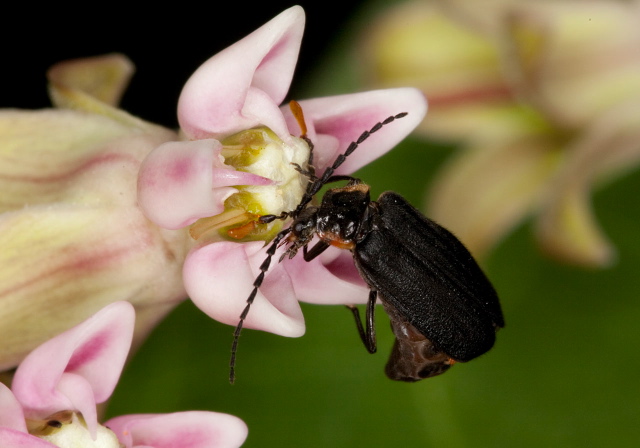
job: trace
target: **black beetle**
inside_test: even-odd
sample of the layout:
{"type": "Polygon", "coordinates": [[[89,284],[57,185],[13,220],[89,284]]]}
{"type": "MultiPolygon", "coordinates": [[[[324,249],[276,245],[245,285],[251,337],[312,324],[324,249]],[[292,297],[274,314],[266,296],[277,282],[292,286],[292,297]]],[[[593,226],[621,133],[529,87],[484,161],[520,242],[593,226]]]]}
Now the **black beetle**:
{"type": "Polygon", "coordinates": [[[453,234],[424,216],[396,192],[384,192],[375,203],[370,198],[368,186],[355,177],[333,174],[351,153],[374,132],[408,114],[402,113],[389,117],[366,131],[317,178],[313,166],[313,145],[306,136],[306,130],[299,105],[293,101],[291,105],[302,130],[302,136],[311,148],[308,169],[295,168],[310,179],[304,196],[295,210],[275,215],[266,215],[259,218],[260,223],[268,223],[278,219],[293,218],[292,224],[278,233],[269,247],[235,331],[230,364],[230,382],[234,383],[236,350],[243,323],[279,244],[290,244],[280,259],[293,258],[301,247],[305,261],[310,261],[332,245],[352,252],[355,265],[370,289],[364,329],[356,306],[347,306],[352,310],[361,339],[370,353],[376,352],[374,312],[376,302],[379,297],[389,317],[396,340],[384,372],[392,379],[411,382],[441,374],[456,362],[466,362],[488,351],[494,345],[496,331],[505,325],[497,294],[489,281],[469,252],[453,234]],[[323,186],[335,181],[348,181],[346,186],[327,190],[319,206],[308,205],[323,186]],[[308,250],[314,235],[320,240],[308,250]]]}

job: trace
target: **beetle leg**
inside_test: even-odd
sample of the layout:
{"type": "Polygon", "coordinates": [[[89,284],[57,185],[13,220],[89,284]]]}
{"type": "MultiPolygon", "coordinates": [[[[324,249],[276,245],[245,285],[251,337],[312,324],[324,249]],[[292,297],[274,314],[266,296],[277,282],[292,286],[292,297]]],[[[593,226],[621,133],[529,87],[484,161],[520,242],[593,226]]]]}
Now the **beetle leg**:
{"type": "Polygon", "coordinates": [[[308,262],[312,260],[318,256],[327,249],[330,245],[324,241],[320,241],[314,245],[310,250],[308,250],[306,244],[303,248],[303,256],[304,260],[308,262]]]}
{"type": "Polygon", "coordinates": [[[263,224],[267,224],[272,222],[276,220],[283,220],[287,218],[291,215],[292,212],[283,211],[278,215],[268,214],[270,215],[263,215],[259,217],[258,221],[263,224]]]}
{"type": "Polygon", "coordinates": [[[377,297],[377,291],[371,290],[369,295],[369,299],[367,303],[366,316],[366,332],[362,325],[358,308],[352,305],[346,305],[352,312],[354,316],[358,332],[362,341],[364,344],[368,352],[374,354],[377,350],[374,316],[375,310],[375,305],[377,297]]]}
{"type": "Polygon", "coordinates": [[[348,185],[354,185],[363,183],[362,180],[353,177],[348,175],[333,175],[326,180],[325,183],[329,183],[341,181],[345,181],[343,180],[349,181],[348,185]]]}
{"type": "Polygon", "coordinates": [[[377,349],[376,335],[375,330],[375,306],[377,298],[377,290],[371,290],[370,292],[366,310],[366,333],[369,343],[368,349],[370,353],[375,353],[377,349]]]}
{"type": "Polygon", "coordinates": [[[309,178],[311,182],[314,182],[318,180],[318,178],[315,174],[315,169],[312,165],[308,165],[308,169],[306,170],[302,168],[299,164],[295,163],[291,163],[295,170],[299,172],[301,174],[309,178]]]}

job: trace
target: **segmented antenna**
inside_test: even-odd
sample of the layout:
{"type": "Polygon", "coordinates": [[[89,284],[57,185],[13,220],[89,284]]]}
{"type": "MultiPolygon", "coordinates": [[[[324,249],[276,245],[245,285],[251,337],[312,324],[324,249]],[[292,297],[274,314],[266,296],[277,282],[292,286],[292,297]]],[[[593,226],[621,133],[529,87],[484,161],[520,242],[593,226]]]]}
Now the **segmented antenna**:
{"type": "MultiPolygon", "coordinates": [[[[297,207],[291,211],[285,211],[278,215],[264,215],[259,218],[260,223],[268,223],[278,220],[283,220],[290,217],[295,219],[325,184],[332,182],[333,173],[343,164],[347,157],[355,151],[366,139],[386,125],[407,115],[405,112],[391,116],[382,121],[377,123],[370,129],[362,133],[356,141],[351,142],[344,153],[339,155],[330,167],[326,168],[321,177],[316,177],[313,165],[313,144],[307,136],[307,129],[301,106],[295,101],[291,101],[289,105],[301,129],[301,138],[308,143],[310,150],[307,171],[297,167],[298,171],[310,178],[306,191],[297,207]]],[[[247,315],[268,270],[273,256],[279,244],[292,231],[291,226],[278,233],[267,250],[267,256],[259,268],[260,272],[253,284],[253,289],[246,301],[246,305],[240,316],[239,321],[234,332],[234,336],[231,351],[229,380],[232,385],[235,380],[235,363],[240,334],[247,315]]],[[[278,260],[280,261],[285,257],[286,253],[278,260]]]]}
{"type": "Polygon", "coordinates": [[[310,183],[304,196],[295,211],[295,216],[305,207],[328,181],[335,171],[345,162],[346,158],[350,155],[367,139],[374,133],[381,129],[384,126],[398,119],[402,118],[408,114],[406,111],[387,118],[381,122],[376,123],[372,128],[362,133],[356,141],[351,142],[344,153],[339,155],[331,166],[325,169],[321,177],[315,181],[310,183]]]}
{"type": "Polygon", "coordinates": [[[264,279],[264,277],[269,268],[273,256],[279,243],[291,230],[290,226],[289,228],[283,230],[278,233],[267,250],[267,256],[260,267],[260,273],[253,283],[254,287],[246,302],[246,305],[240,316],[240,319],[234,332],[234,337],[231,350],[230,369],[230,374],[229,379],[231,384],[233,384],[235,380],[235,364],[237,348],[241,331],[245,320],[248,314],[250,308],[264,279]]]}

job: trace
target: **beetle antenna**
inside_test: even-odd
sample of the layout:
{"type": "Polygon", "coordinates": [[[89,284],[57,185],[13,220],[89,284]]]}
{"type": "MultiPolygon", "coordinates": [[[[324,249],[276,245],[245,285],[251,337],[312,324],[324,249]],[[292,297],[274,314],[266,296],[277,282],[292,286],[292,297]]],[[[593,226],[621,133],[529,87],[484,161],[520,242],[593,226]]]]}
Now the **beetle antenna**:
{"type": "Polygon", "coordinates": [[[230,368],[229,380],[232,385],[235,380],[235,367],[236,355],[240,334],[245,320],[251,306],[254,301],[258,291],[263,282],[265,274],[268,270],[273,256],[279,243],[291,230],[290,227],[279,232],[276,236],[267,250],[267,256],[259,268],[260,272],[253,284],[254,287],[246,302],[246,305],[240,316],[240,319],[235,329],[233,341],[231,349],[230,368]]]}
{"type": "Polygon", "coordinates": [[[306,192],[300,203],[293,214],[295,216],[303,209],[329,180],[334,173],[336,169],[340,167],[345,161],[347,157],[353,153],[358,147],[374,133],[378,131],[384,126],[398,119],[405,117],[409,113],[403,112],[389,117],[382,121],[377,123],[370,129],[361,134],[356,141],[352,141],[344,153],[339,155],[330,167],[326,168],[321,177],[309,184],[306,192]]]}

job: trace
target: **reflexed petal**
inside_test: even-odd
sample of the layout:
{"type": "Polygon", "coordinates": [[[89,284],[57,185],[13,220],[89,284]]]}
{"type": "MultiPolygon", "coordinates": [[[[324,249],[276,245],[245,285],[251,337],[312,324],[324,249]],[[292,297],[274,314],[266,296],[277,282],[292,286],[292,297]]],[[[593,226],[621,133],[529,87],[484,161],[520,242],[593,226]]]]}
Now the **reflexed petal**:
{"type": "Polygon", "coordinates": [[[527,99],[563,128],[575,128],[585,125],[612,106],[631,97],[640,97],[640,9],[635,2],[584,2],[579,5],[572,1],[555,1],[551,2],[517,2],[509,16],[508,35],[504,43],[509,46],[513,73],[527,99]]]}
{"type": "Polygon", "coordinates": [[[114,418],[104,424],[112,429],[126,448],[144,447],[155,448],[233,448],[241,446],[247,436],[248,431],[245,423],[237,417],[220,413],[192,411],[169,414],[150,414],[128,415],[114,418]]]}
{"type": "Polygon", "coordinates": [[[366,303],[369,295],[369,288],[362,279],[355,266],[351,252],[331,247],[321,255],[310,262],[306,262],[301,255],[283,262],[283,266],[291,278],[298,300],[311,303],[324,304],[353,304],[366,303]]]}
{"type": "Polygon", "coordinates": [[[163,228],[176,229],[188,226],[200,218],[216,215],[224,211],[224,201],[238,190],[230,186],[245,185],[267,185],[272,182],[262,177],[238,171],[224,164],[224,159],[221,155],[222,144],[218,140],[209,139],[187,142],[168,142],[158,147],[143,161],[138,178],[138,203],[147,217],[163,228]]]}
{"type": "Polygon", "coordinates": [[[578,264],[597,267],[609,265],[615,260],[615,250],[597,223],[590,202],[590,191],[596,182],[636,166],[640,158],[640,101],[631,101],[605,115],[581,135],[568,150],[568,157],[555,178],[537,224],[537,236],[544,249],[556,257],[578,264]]]}
{"type": "Polygon", "coordinates": [[[181,280],[181,269],[186,250],[186,231],[164,231],[151,226],[136,207],[113,206],[89,207],[57,204],[25,208],[19,211],[1,214],[0,220],[0,296],[0,366],[4,369],[15,366],[27,353],[45,341],[87,318],[109,303],[120,300],[128,300],[141,310],[137,324],[141,334],[162,317],[174,306],[186,297],[181,280]]]}
{"type": "Polygon", "coordinates": [[[24,432],[14,430],[0,427],[0,445],[4,448],[57,448],[55,445],[24,432]]]}
{"type": "MultiPolygon", "coordinates": [[[[17,400],[9,388],[2,383],[0,383],[0,429],[11,429],[22,432],[27,432],[27,429],[24,415],[22,410],[22,406],[17,400]]],[[[0,436],[0,441],[2,441],[2,436],[0,436]]],[[[0,444],[3,447],[7,445],[0,444]]]]}
{"type": "Polygon", "coordinates": [[[492,140],[463,151],[442,170],[432,186],[427,207],[427,216],[447,228],[459,238],[475,256],[481,256],[537,206],[553,171],[557,166],[559,154],[557,143],[549,137],[528,135],[499,144],[492,140]]]}
{"type": "Polygon", "coordinates": [[[29,418],[43,418],[62,409],[78,410],[86,420],[90,433],[95,434],[97,422],[96,403],[104,402],[111,394],[118,380],[131,345],[135,320],[133,307],[127,302],[117,302],[109,305],[79,325],[49,340],[31,352],[19,366],[14,377],[12,389],[29,418]]]}
{"type": "Polygon", "coordinates": [[[537,238],[545,251],[556,258],[576,264],[597,267],[610,266],[615,260],[615,250],[596,222],[590,202],[588,189],[580,188],[570,189],[566,188],[560,194],[555,196],[548,206],[547,210],[539,217],[537,229],[537,238]]]}
{"type": "MultiPolygon", "coordinates": [[[[192,301],[203,311],[215,320],[231,325],[236,325],[249,297],[255,280],[259,273],[259,267],[266,257],[264,242],[239,243],[229,242],[216,242],[193,250],[186,259],[183,274],[186,289],[192,301]]],[[[276,253],[272,260],[271,266],[257,295],[243,327],[262,330],[289,337],[298,337],[304,334],[305,327],[302,314],[289,276],[277,262],[280,254],[276,253]]]]}
{"type": "Polygon", "coordinates": [[[299,5],[286,10],[257,30],[214,56],[202,65],[187,82],[181,94],[178,107],[178,116],[181,127],[190,139],[219,138],[260,125],[267,126],[285,141],[289,138],[289,133],[277,106],[284,100],[292,78],[304,29],[304,11],[299,5]]]}
{"type": "MultiPolygon", "coordinates": [[[[351,142],[357,140],[359,136],[377,123],[401,112],[409,112],[407,116],[388,125],[370,136],[344,163],[335,173],[342,174],[351,173],[390,150],[410,133],[423,119],[427,110],[427,104],[423,94],[419,90],[411,88],[398,88],[327,97],[300,101],[309,130],[308,136],[314,143],[314,166],[321,169],[332,163],[337,156],[345,151],[351,142]]],[[[282,108],[291,129],[297,129],[297,125],[288,107],[282,108]]]]}

